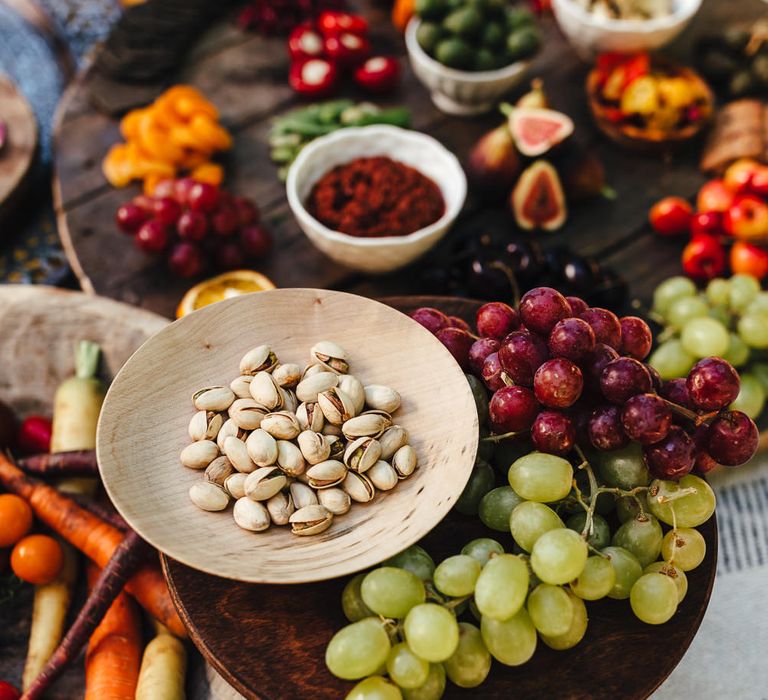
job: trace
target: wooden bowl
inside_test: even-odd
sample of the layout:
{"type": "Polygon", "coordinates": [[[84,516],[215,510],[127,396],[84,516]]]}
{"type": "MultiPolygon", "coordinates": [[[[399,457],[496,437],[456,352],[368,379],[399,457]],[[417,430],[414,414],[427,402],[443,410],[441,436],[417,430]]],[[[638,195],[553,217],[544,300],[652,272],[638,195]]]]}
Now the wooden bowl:
{"type": "Polygon", "coordinates": [[[684,77],[696,83],[706,96],[702,109],[701,119],[696,122],[671,131],[638,127],[632,124],[614,122],[608,116],[609,105],[601,98],[599,87],[599,74],[596,68],[591,70],[587,77],[586,88],[590,109],[597,126],[605,135],[618,144],[629,149],[654,153],[670,151],[694,139],[710,123],[714,110],[714,96],[709,86],[697,72],[690,68],[666,60],[652,58],[652,67],[662,69],[674,76],[684,77]]]}
{"type": "Polygon", "coordinates": [[[134,529],[157,549],[190,566],[223,577],[258,583],[300,583],[342,576],[376,564],[420,539],[446,515],[460,494],[471,472],[477,447],[478,421],[474,402],[464,375],[443,345],[420,325],[385,304],[345,293],[304,289],[281,289],[239,297],[204,308],[171,324],[141,347],[118,374],[106,398],[98,427],[97,448],[102,478],[111,500],[134,529]],[[390,492],[380,493],[368,504],[357,504],[321,535],[297,538],[287,527],[272,527],[260,534],[239,529],[229,513],[199,511],[188,498],[188,490],[202,475],[179,464],[179,453],[188,442],[187,427],[193,412],[189,397],[201,387],[228,383],[238,375],[239,360],[248,349],[267,342],[284,362],[307,363],[309,348],[321,339],[335,340],[348,350],[353,372],[365,382],[389,385],[401,392],[403,405],[394,417],[408,432],[419,457],[419,469],[390,492]]]}

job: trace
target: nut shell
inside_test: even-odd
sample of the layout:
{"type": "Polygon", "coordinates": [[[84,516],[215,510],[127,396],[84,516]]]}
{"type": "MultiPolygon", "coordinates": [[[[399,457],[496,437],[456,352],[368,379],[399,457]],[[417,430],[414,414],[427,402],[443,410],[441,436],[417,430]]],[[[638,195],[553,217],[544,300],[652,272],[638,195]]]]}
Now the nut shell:
{"type": "Polygon", "coordinates": [[[235,399],[235,395],[230,388],[222,386],[217,386],[213,387],[209,387],[198,390],[193,396],[193,402],[197,410],[212,411],[226,411],[235,399]]]}
{"type": "Polygon", "coordinates": [[[407,444],[409,437],[407,431],[399,425],[393,425],[385,430],[378,438],[381,445],[381,459],[388,460],[395,454],[398,449],[407,444]]]}
{"type": "Polygon", "coordinates": [[[386,461],[379,460],[366,472],[365,476],[367,476],[376,488],[382,490],[389,490],[395,487],[398,482],[398,475],[394,468],[386,461]]]}
{"type": "Polygon", "coordinates": [[[279,469],[272,467],[263,467],[257,469],[247,476],[244,487],[246,496],[254,500],[261,501],[265,501],[271,498],[287,485],[287,481],[286,477],[279,469]]]}
{"type": "Polygon", "coordinates": [[[354,375],[345,374],[339,377],[338,387],[348,395],[352,401],[355,410],[355,414],[359,414],[364,410],[365,404],[365,398],[364,387],[361,381],[354,375]]]}
{"type": "Polygon", "coordinates": [[[344,462],[348,468],[359,473],[363,473],[369,469],[379,460],[381,453],[381,445],[375,438],[367,437],[362,437],[356,439],[347,446],[344,455],[344,462]]]}
{"type": "Polygon", "coordinates": [[[283,388],[291,389],[296,387],[302,377],[302,370],[299,365],[291,363],[282,364],[275,368],[272,373],[274,379],[277,385],[283,388]]]}
{"type": "Polygon", "coordinates": [[[229,417],[238,428],[248,431],[259,428],[262,420],[268,413],[267,409],[256,402],[251,398],[238,398],[233,402],[228,411],[229,417]]]}
{"type": "Polygon", "coordinates": [[[342,462],[335,460],[326,460],[310,467],[306,472],[309,486],[316,489],[330,488],[343,482],[347,472],[347,468],[342,462]]]}
{"type": "Polygon", "coordinates": [[[181,451],[180,460],[183,465],[192,469],[205,469],[219,454],[219,450],[217,444],[210,440],[201,440],[188,445],[181,451]]]}
{"type": "Polygon", "coordinates": [[[229,505],[230,496],[226,493],[222,487],[210,481],[202,480],[194,483],[189,490],[189,496],[191,501],[199,508],[206,511],[220,511],[225,509],[229,505]]]}
{"type": "Polygon", "coordinates": [[[365,474],[360,474],[349,470],[342,484],[342,488],[350,497],[354,501],[364,503],[371,501],[375,495],[375,487],[365,474]]]}
{"type": "Polygon", "coordinates": [[[269,528],[270,522],[270,516],[266,507],[261,503],[253,500],[247,497],[243,497],[236,500],[233,510],[233,516],[236,524],[243,529],[256,532],[264,531],[269,528]]]}
{"type": "Polygon", "coordinates": [[[381,410],[391,414],[395,412],[401,405],[401,397],[399,393],[389,387],[382,385],[369,385],[364,387],[365,403],[372,409],[381,410]]]}
{"type": "Polygon", "coordinates": [[[297,437],[301,431],[297,417],[292,413],[287,411],[280,411],[267,414],[261,421],[261,429],[267,432],[275,439],[291,440],[297,437]]]}
{"type": "Polygon", "coordinates": [[[263,371],[270,371],[278,364],[278,358],[268,345],[261,345],[252,349],[245,354],[241,360],[239,366],[241,375],[253,375],[263,371]]]}
{"type": "Polygon", "coordinates": [[[343,348],[333,341],[324,340],[318,342],[311,348],[310,352],[312,359],[329,369],[335,372],[342,374],[347,373],[349,369],[348,356],[346,352],[343,348]]]}
{"type": "Polygon", "coordinates": [[[345,491],[340,488],[335,488],[330,488],[318,490],[317,495],[320,505],[326,507],[329,511],[335,515],[343,515],[349,511],[351,507],[351,498],[345,491]]]}
{"type": "Polygon", "coordinates": [[[312,465],[322,462],[329,459],[331,448],[327,438],[323,435],[309,430],[306,430],[299,434],[297,440],[299,448],[306,462],[312,465]]]}
{"type": "Polygon", "coordinates": [[[355,415],[355,411],[353,403],[350,397],[336,386],[325,391],[319,393],[317,401],[327,421],[334,425],[341,425],[355,415]]]}
{"type": "Polygon", "coordinates": [[[282,407],[283,398],[276,383],[274,381],[272,375],[264,371],[255,374],[250,384],[250,390],[252,398],[260,405],[270,411],[277,410],[282,407]]]}
{"type": "Polygon", "coordinates": [[[317,402],[318,394],[322,392],[337,386],[338,382],[338,375],[329,371],[319,371],[303,378],[296,388],[296,395],[299,401],[304,402],[317,402]]]}
{"type": "Polygon", "coordinates": [[[404,445],[396,451],[392,458],[391,463],[397,474],[400,479],[406,478],[414,472],[418,465],[417,453],[411,445],[404,445]]]}
{"type": "Polygon", "coordinates": [[[241,440],[235,437],[227,437],[224,443],[224,453],[229,459],[235,469],[240,472],[249,474],[256,469],[255,463],[251,460],[245,443],[241,440]]]}
{"type": "Polygon", "coordinates": [[[295,511],[291,516],[289,520],[291,524],[293,533],[302,536],[318,534],[328,529],[333,521],[333,515],[326,507],[319,505],[310,505],[295,511]]]}
{"type": "Polygon", "coordinates": [[[298,510],[309,505],[314,505],[318,503],[318,500],[316,492],[304,483],[295,482],[290,484],[289,491],[295,507],[298,510]]]}
{"type": "Polygon", "coordinates": [[[277,440],[277,447],[278,451],[277,460],[277,464],[287,475],[295,477],[304,473],[306,465],[304,458],[300,450],[294,443],[284,440],[277,440]]]}

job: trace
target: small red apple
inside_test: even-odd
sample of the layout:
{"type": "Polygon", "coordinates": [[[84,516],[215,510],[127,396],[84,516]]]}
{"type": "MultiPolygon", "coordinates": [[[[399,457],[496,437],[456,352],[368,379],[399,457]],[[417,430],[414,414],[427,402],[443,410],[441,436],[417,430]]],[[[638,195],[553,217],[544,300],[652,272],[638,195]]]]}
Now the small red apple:
{"type": "Polygon", "coordinates": [[[730,263],[733,274],[747,274],[762,280],[768,274],[768,250],[742,241],[736,241],[731,249],[730,256],[730,263]]]}
{"type": "Polygon", "coordinates": [[[704,184],[698,192],[696,205],[699,212],[725,212],[732,205],[734,198],[734,194],[725,184],[723,180],[719,179],[713,179],[704,184]]]}
{"type": "Polygon", "coordinates": [[[742,195],[737,197],[732,206],[725,212],[723,221],[725,230],[728,234],[740,239],[751,240],[764,238],[768,237],[768,205],[761,199],[753,195],[742,195]]]}
{"type": "Polygon", "coordinates": [[[659,235],[672,236],[688,233],[690,229],[692,217],[692,208],[689,202],[680,197],[669,196],[662,199],[652,206],[649,213],[649,219],[652,226],[659,235]]]}
{"type": "Polygon", "coordinates": [[[730,190],[738,194],[746,194],[752,192],[752,181],[755,174],[762,166],[755,160],[748,158],[740,158],[731,164],[726,170],[723,177],[723,181],[730,190]]]}
{"type": "Polygon", "coordinates": [[[702,235],[710,235],[717,236],[723,234],[723,215],[719,212],[711,211],[699,212],[693,215],[690,228],[691,236],[702,235]]]}
{"type": "Polygon", "coordinates": [[[726,258],[724,249],[718,239],[711,236],[700,235],[693,238],[684,249],[682,256],[683,267],[686,274],[694,278],[707,280],[722,275],[725,269],[726,258]]]}
{"type": "Polygon", "coordinates": [[[768,166],[761,165],[753,175],[751,183],[751,189],[754,194],[763,198],[764,199],[768,199],[768,166]]]}

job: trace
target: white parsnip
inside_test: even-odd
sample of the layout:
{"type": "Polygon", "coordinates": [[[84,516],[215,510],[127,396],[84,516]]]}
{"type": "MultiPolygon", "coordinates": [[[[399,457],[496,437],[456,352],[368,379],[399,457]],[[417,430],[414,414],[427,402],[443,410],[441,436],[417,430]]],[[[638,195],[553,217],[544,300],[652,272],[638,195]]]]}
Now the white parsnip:
{"type": "Polygon", "coordinates": [[[169,633],[167,629],[156,622],[158,632],[156,637],[146,646],[142,660],[136,692],[135,700],[185,700],[185,679],[187,663],[187,653],[183,642],[169,633]]]}

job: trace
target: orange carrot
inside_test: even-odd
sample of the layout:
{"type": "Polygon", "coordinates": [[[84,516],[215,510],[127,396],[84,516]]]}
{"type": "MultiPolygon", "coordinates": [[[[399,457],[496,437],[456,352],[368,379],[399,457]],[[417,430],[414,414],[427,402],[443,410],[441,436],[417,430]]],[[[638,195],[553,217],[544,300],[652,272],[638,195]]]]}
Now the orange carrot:
{"type": "MultiPolygon", "coordinates": [[[[13,464],[7,456],[0,451],[0,481],[6,489],[24,498],[29,502],[38,518],[91,559],[100,567],[105,567],[124,537],[123,533],[81,507],[77,503],[54,488],[27,476],[13,464]]],[[[165,581],[156,561],[143,564],[130,578],[126,588],[148,612],[170,629],[173,634],[182,637],[187,636],[184,627],[174,607],[165,581]]]]}
{"type": "MultiPolygon", "coordinates": [[[[140,619],[134,603],[125,593],[120,593],[117,597],[92,635],[87,648],[85,664],[85,700],[134,700],[139,673],[141,644],[140,619]]],[[[89,589],[92,589],[99,572],[95,565],[90,564],[88,568],[89,589]]]]}

